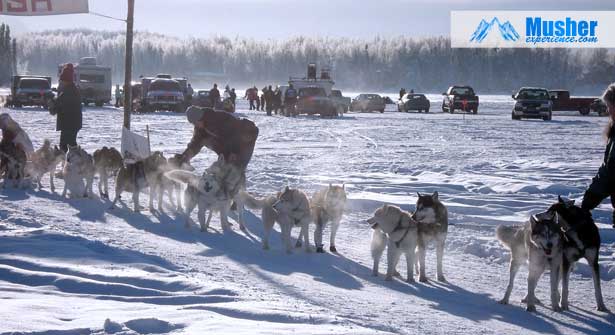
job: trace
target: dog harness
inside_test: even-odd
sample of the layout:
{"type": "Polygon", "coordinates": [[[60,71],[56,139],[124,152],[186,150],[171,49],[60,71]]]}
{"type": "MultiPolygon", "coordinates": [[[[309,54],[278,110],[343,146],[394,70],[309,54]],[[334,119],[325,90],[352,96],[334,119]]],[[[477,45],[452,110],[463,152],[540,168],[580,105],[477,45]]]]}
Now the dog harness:
{"type": "MultiPolygon", "coordinates": [[[[394,242],[396,247],[399,248],[400,248],[401,243],[407,236],[411,227],[412,226],[409,226],[405,228],[405,231],[401,238],[397,241],[394,242]]],[[[392,231],[395,232],[404,229],[402,221],[402,217],[400,217],[400,218],[395,229],[392,231]]]]}

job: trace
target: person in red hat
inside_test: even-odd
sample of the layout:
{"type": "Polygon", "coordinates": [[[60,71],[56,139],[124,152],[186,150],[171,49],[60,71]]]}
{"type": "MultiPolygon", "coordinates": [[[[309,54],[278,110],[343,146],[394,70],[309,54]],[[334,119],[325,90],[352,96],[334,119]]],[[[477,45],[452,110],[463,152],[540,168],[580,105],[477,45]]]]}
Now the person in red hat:
{"type": "Polygon", "coordinates": [[[69,144],[71,146],[77,145],[76,137],[79,131],[82,127],[82,106],[80,93],[74,82],[74,69],[72,64],[68,63],[62,69],[59,80],[59,93],[50,111],[52,115],[57,115],[56,131],[60,131],[60,149],[67,152],[69,144]]]}

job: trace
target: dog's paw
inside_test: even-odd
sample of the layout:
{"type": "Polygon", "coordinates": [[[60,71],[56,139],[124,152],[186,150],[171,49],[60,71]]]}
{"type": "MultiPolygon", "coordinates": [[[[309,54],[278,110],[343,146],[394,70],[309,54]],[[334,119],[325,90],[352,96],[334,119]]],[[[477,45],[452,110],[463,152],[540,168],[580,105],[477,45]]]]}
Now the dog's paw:
{"type": "Polygon", "coordinates": [[[393,281],[393,276],[390,275],[386,275],[385,277],[385,281],[393,281]]]}
{"type": "Polygon", "coordinates": [[[533,305],[529,305],[526,307],[526,311],[531,312],[536,312],[536,307],[533,305]]]}
{"type": "Polygon", "coordinates": [[[569,305],[564,303],[565,304],[561,304],[560,306],[561,310],[559,311],[569,311],[569,305]]]}
{"type": "Polygon", "coordinates": [[[299,248],[302,247],[303,244],[302,244],[301,240],[297,240],[296,245],[295,243],[295,248],[299,248]]]}
{"type": "Polygon", "coordinates": [[[557,305],[552,305],[552,308],[551,309],[555,312],[562,312],[562,308],[558,305],[556,304],[557,305]]]}
{"type": "Polygon", "coordinates": [[[502,299],[498,301],[499,304],[506,305],[509,303],[508,299],[502,299]]]}
{"type": "Polygon", "coordinates": [[[423,276],[421,276],[420,278],[419,276],[419,281],[423,283],[429,282],[428,281],[427,277],[423,276]]]}
{"type": "Polygon", "coordinates": [[[444,276],[438,276],[437,279],[439,282],[447,283],[447,281],[444,276]]]}
{"type": "Polygon", "coordinates": [[[372,276],[374,277],[378,277],[378,271],[372,271],[372,276]]]}
{"type": "Polygon", "coordinates": [[[408,277],[410,278],[407,278],[406,282],[411,284],[415,283],[415,281],[413,277],[408,277]]]}
{"type": "Polygon", "coordinates": [[[324,253],[324,248],[321,246],[320,246],[316,248],[316,252],[319,253],[324,253]]]}
{"type": "Polygon", "coordinates": [[[330,245],[330,252],[335,253],[337,253],[337,251],[336,247],[332,245],[331,247],[330,245]]]}

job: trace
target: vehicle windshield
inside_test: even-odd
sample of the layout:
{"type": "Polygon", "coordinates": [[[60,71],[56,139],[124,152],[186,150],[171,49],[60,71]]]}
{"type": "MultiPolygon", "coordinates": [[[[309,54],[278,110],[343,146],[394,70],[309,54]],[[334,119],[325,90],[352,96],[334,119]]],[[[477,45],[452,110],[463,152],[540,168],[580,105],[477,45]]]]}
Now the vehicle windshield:
{"type": "Polygon", "coordinates": [[[151,83],[151,84],[149,88],[150,91],[156,91],[154,90],[163,91],[181,91],[181,87],[177,81],[169,80],[156,80],[151,83]]]}
{"type": "Polygon", "coordinates": [[[341,91],[337,90],[333,90],[331,93],[331,96],[336,97],[342,97],[342,95],[341,91]]]}
{"type": "Polygon", "coordinates": [[[454,87],[451,92],[452,95],[474,95],[474,92],[472,88],[468,87],[454,87]]]}
{"type": "Polygon", "coordinates": [[[424,98],[424,95],[420,94],[410,94],[406,97],[409,99],[419,99],[424,98]]]}
{"type": "Polygon", "coordinates": [[[207,96],[209,95],[209,91],[199,91],[198,94],[200,96],[207,96]]]}
{"type": "Polygon", "coordinates": [[[79,79],[80,83],[92,83],[101,84],[105,83],[105,76],[102,74],[80,74],[79,79]]]}
{"type": "Polygon", "coordinates": [[[375,94],[365,94],[360,96],[361,99],[372,100],[377,99],[381,99],[381,97],[379,95],[375,94]]]}
{"type": "Polygon", "coordinates": [[[307,87],[309,88],[304,88],[300,89],[299,94],[300,97],[313,96],[326,96],[324,89],[317,87],[307,87]]]}
{"type": "Polygon", "coordinates": [[[524,89],[526,90],[521,90],[517,95],[517,99],[538,100],[548,100],[549,98],[549,94],[546,90],[534,89],[524,89]]]}
{"type": "Polygon", "coordinates": [[[46,90],[50,89],[50,86],[48,81],[44,79],[32,78],[23,78],[25,79],[21,79],[19,83],[19,87],[23,89],[37,89],[46,90]]]}

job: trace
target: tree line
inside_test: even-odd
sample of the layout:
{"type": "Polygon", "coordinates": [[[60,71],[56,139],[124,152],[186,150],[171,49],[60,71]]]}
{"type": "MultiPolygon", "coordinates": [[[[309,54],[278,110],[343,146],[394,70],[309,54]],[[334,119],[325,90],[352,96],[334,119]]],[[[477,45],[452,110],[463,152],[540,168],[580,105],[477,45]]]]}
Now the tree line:
{"type": "MultiPolygon", "coordinates": [[[[282,40],[258,40],[250,38],[217,36],[209,38],[178,38],[150,32],[136,32],[134,39],[134,77],[166,73],[187,77],[199,87],[212,84],[205,79],[208,75],[217,76],[219,85],[229,83],[237,87],[268,84],[281,84],[287,81],[289,76],[305,76],[307,63],[313,62],[330,67],[337,86],[349,90],[393,91],[402,87],[429,92],[443,92],[450,84],[469,84],[480,92],[510,92],[522,86],[540,86],[550,88],[569,88],[578,93],[589,92],[596,94],[598,89],[615,80],[615,54],[605,49],[576,50],[572,49],[452,49],[448,37],[413,38],[404,36],[391,38],[376,37],[372,39],[311,37],[295,37],[282,40]]],[[[124,46],[125,36],[122,32],[95,31],[83,29],[30,32],[20,39],[18,54],[20,70],[33,74],[57,75],[57,65],[68,61],[75,62],[81,57],[96,56],[100,64],[111,66],[115,84],[123,79],[124,46]]]]}
{"type": "Polygon", "coordinates": [[[0,24],[0,85],[6,85],[10,83],[10,79],[12,75],[17,74],[17,43],[16,39],[11,37],[11,32],[9,26],[5,24],[0,24]]]}

